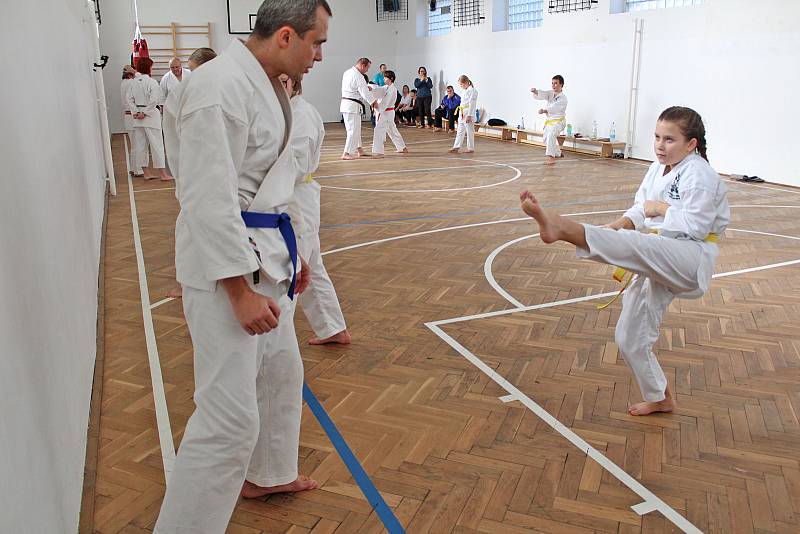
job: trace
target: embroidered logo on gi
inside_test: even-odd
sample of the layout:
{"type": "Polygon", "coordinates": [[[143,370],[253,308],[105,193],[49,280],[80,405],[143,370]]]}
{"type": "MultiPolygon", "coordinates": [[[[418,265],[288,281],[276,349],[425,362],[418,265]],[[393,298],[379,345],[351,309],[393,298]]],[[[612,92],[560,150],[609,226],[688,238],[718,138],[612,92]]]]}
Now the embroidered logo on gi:
{"type": "Polygon", "coordinates": [[[671,199],[676,200],[680,200],[679,185],[680,178],[680,174],[676,174],[676,176],[673,181],[670,187],[668,195],[671,199]]]}

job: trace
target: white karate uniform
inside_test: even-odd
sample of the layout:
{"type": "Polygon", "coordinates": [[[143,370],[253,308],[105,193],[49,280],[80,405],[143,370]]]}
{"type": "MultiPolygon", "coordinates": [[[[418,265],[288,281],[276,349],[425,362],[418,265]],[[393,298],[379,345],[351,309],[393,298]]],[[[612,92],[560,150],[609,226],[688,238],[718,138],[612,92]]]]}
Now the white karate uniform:
{"type": "Polygon", "coordinates": [[[356,155],[357,149],[362,146],[361,135],[361,121],[362,107],[358,103],[351,100],[345,100],[348,98],[371,103],[370,89],[362,74],[354,67],[352,67],[344,72],[342,79],[342,98],[340,106],[340,112],[342,113],[347,133],[347,137],[344,149],[344,152],[351,155],[356,155]]]}
{"type": "Polygon", "coordinates": [[[473,120],[477,117],[477,102],[478,92],[471,84],[461,96],[461,111],[460,118],[458,122],[456,137],[453,148],[459,149],[462,145],[466,133],[467,146],[468,150],[475,150],[474,138],[475,130],[474,122],[468,124],[465,117],[472,116],[473,120]]]}
{"type": "Polygon", "coordinates": [[[170,70],[161,78],[159,85],[162,92],[162,100],[159,105],[164,105],[171,91],[177,87],[191,75],[191,71],[186,68],[182,68],[182,76],[180,81],[170,70]]]}
{"type": "Polygon", "coordinates": [[[152,155],[153,167],[159,169],[165,168],[165,155],[162,135],[161,114],[157,107],[161,101],[161,91],[158,83],[148,75],[142,75],[133,79],[128,96],[128,109],[133,113],[141,112],[147,116],[143,119],[133,119],[133,137],[132,141],[134,156],[135,168],[140,169],[147,166],[149,160],[148,151],[148,144],[152,155]]]}
{"type": "Polygon", "coordinates": [[[558,135],[563,131],[566,126],[566,120],[565,115],[568,102],[566,95],[562,92],[557,94],[550,90],[538,90],[538,95],[534,94],[534,98],[538,100],[547,100],[545,107],[547,111],[544,132],[544,142],[546,146],[546,156],[561,157],[561,150],[558,141],[558,135]]]}
{"type": "Polygon", "coordinates": [[[293,305],[286,293],[293,273],[287,247],[277,228],[246,228],[240,210],[268,213],[285,213],[294,190],[294,162],[290,143],[291,113],[287,95],[277,80],[269,80],[259,62],[239,39],[234,39],[224,53],[185,82],[176,110],[177,150],[181,208],[176,225],[176,277],[183,287],[184,310],[194,346],[196,408],[186,427],[155,530],[158,534],[193,532],[224,533],[245,479],[263,487],[289,483],[296,480],[302,400],[303,369],[293,325],[293,305]],[[229,299],[219,280],[243,275],[252,282],[251,274],[258,269],[261,282],[250,286],[259,293],[276,299],[281,309],[278,328],[264,335],[249,336],[234,316],[229,299]]]}
{"type": "Polygon", "coordinates": [[[377,112],[378,116],[373,134],[373,139],[372,154],[384,154],[384,145],[387,133],[395,146],[397,151],[401,151],[406,148],[404,141],[395,124],[395,103],[397,99],[397,89],[393,84],[380,87],[375,90],[378,106],[377,112]]]}
{"type": "Polygon", "coordinates": [[[294,202],[297,204],[302,217],[302,229],[298,241],[299,252],[309,264],[311,273],[311,281],[306,290],[299,296],[298,301],[316,336],[322,340],[346,329],[346,325],[333,284],[325,268],[321,254],[319,237],[320,219],[320,186],[310,175],[318,168],[324,135],[322,118],[314,107],[299,95],[292,99],[292,105],[294,121],[293,126],[292,145],[297,171],[294,202]]]}
{"type": "Polygon", "coordinates": [[[588,250],[577,249],[578,256],[623,268],[638,275],[623,293],[622,311],[615,332],[615,339],[619,349],[633,372],[645,401],[654,402],[664,400],[667,381],[651,347],[658,340],[660,320],[673,298],[699,298],[708,290],[718,252],[717,244],[705,240],[710,233],[721,237],[730,219],[727,190],[716,171],[699,155],[691,154],[664,175],[665,167],[656,161],[651,165],[636,195],[634,204],[624,215],[634,223],[636,230],[618,230],[584,225],[588,250]],[[664,217],[646,218],[644,208],[645,200],[659,200],[671,204],[664,217]],[[651,229],[658,230],[658,234],[650,233],[651,229]]]}
{"type": "MultiPolygon", "coordinates": [[[[128,103],[129,93],[134,80],[134,78],[130,78],[128,79],[122,79],[120,88],[121,90],[121,100],[124,113],[124,126],[131,144],[131,155],[133,152],[133,138],[134,134],[133,129],[134,128],[133,124],[134,120],[131,113],[128,103]]],[[[142,168],[138,167],[131,161],[129,163],[135,174],[142,174],[142,168]]],[[[132,161],[134,158],[130,157],[132,161]]]]}

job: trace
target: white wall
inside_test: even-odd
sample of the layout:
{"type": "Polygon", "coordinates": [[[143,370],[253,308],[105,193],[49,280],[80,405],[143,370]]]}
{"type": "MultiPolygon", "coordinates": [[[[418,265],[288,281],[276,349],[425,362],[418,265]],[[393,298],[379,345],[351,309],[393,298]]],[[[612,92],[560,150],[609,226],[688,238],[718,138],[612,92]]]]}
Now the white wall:
{"type": "Polygon", "coordinates": [[[84,0],[43,0],[36,2],[14,2],[6,6],[0,22],[0,42],[6,52],[1,69],[8,76],[0,86],[4,128],[0,132],[0,159],[3,173],[0,200],[0,296],[0,390],[3,396],[0,427],[0,533],[73,533],[77,531],[82,488],[89,405],[96,348],[97,284],[104,196],[104,170],[94,80],[91,68],[97,37],[96,26],[84,0]]]}
{"type": "MultiPolygon", "coordinates": [[[[375,72],[379,63],[393,64],[395,58],[396,40],[394,23],[376,23],[374,3],[368,0],[331,0],[332,16],[328,42],[323,49],[324,59],[306,77],[303,85],[305,97],[318,108],[325,121],[339,121],[340,87],[342,73],[363,55],[373,59],[375,72]]],[[[134,28],[133,6],[131,0],[122,0],[115,2],[102,2],[101,48],[111,59],[104,75],[111,131],[124,132],[119,85],[122,66],[129,62],[134,28]]],[[[213,47],[219,54],[233,37],[246,38],[246,35],[228,35],[226,0],[174,0],[167,2],[156,0],[137,0],[140,25],[160,25],[174,22],[184,24],[204,24],[211,21],[213,47]]]]}
{"type": "MultiPolygon", "coordinates": [[[[635,15],[644,19],[639,107],[633,156],[652,160],[651,137],[657,115],[669,105],[686,105],[702,113],[708,129],[709,155],[717,171],[756,174],[771,181],[800,186],[800,163],[794,155],[795,129],[800,122],[800,105],[796,104],[800,83],[800,3],[793,0],[706,0],[702,6],[640,12],[635,15]],[[764,142],[758,143],[750,132],[764,131],[764,142]]],[[[588,132],[594,119],[599,123],[599,134],[607,135],[611,122],[616,121],[618,138],[624,140],[633,35],[633,14],[609,14],[609,0],[600,0],[597,8],[584,13],[546,14],[542,28],[493,32],[493,1],[487,0],[487,23],[471,28],[457,28],[445,36],[419,37],[419,19],[424,19],[427,1],[411,0],[409,22],[396,24],[398,81],[413,79],[417,66],[426,65],[438,86],[454,83],[459,74],[469,74],[479,92],[479,106],[487,109],[490,117],[500,117],[515,126],[523,115],[527,128],[543,122],[535,113],[539,106],[530,98],[529,87],[549,87],[550,77],[558,72],[566,78],[565,92],[569,98],[568,119],[579,131],[588,132]]]]}

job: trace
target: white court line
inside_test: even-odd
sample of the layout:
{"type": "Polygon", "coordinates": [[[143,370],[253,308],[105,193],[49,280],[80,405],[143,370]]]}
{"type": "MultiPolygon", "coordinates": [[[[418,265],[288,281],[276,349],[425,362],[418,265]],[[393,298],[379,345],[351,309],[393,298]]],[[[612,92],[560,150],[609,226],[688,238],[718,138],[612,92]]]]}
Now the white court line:
{"type": "MultiPolygon", "coordinates": [[[[703,534],[700,530],[635,479],[566,426],[490,367],[446,333],[439,327],[440,321],[424,323],[428,328],[508,393],[514,400],[518,400],[542,420],[610,473],[621,482],[642,498],[647,505],[644,509],[648,511],[657,510],[673,523],[685,532],[693,534],[703,534]]],[[[633,508],[637,513],[642,509],[640,504],[633,508]]]]}
{"type": "MultiPolygon", "coordinates": [[[[168,483],[174,464],[176,456],[167,407],[155,334],[152,319],[149,292],[140,235],[133,185],[130,173],[128,172],[128,182],[134,243],[136,253],[142,313],[154,401],[158,434],[166,482],[168,483]]],[[[129,159],[129,152],[125,140],[126,163],[129,159]]]]}
{"type": "Polygon", "coordinates": [[[158,191],[175,190],[175,189],[174,185],[173,187],[147,189],[143,189],[136,190],[132,191],[135,193],[141,193],[145,192],[158,191]]]}
{"type": "Polygon", "coordinates": [[[171,301],[175,300],[176,299],[172,297],[168,297],[151,305],[150,308],[151,310],[156,308],[171,301]]]}

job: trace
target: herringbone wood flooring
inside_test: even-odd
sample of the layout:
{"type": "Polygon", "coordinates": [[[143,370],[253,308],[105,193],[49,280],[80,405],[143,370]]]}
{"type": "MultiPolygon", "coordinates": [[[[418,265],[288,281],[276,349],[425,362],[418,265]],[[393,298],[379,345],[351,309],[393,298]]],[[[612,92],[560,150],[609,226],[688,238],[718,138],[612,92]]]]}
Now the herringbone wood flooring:
{"type": "MultiPolygon", "coordinates": [[[[520,404],[497,399],[507,393],[425,327],[425,322],[509,308],[484,277],[484,260],[499,245],[537,231],[530,220],[469,227],[381,243],[327,255],[324,261],[335,283],[355,343],[346,348],[305,346],[312,332],[298,312],[298,331],[309,383],[408,533],[522,532],[667,532],[676,528],[657,512],[639,516],[629,508],[642,500],[520,404]]],[[[800,522],[800,268],[792,265],[717,279],[701,300],[674,302],[666,316],[657,349],[679,403],[676,413],[635,419],[625,414],[628,403],[638,400],[638,391],[612,340],[620,304],[601,311],[590,301],[447,325],[442,329],[701,529],[708,532],[798,532],[800,522]]],[[[421,193],[323,189],[321,242],[324,250],[430,230],[522,217],[516,195],[523,186],[537,191],[543,202],[566,214],[626,209],[647,167],[628,162],[567,157],[552,168],[542,167],[543,151],[479,138],[475,158],[445,156],[445,135],[402,129],[412,154],[376,161],[339,162],[344,131],[330,126],[319,182],[341,188],[411,190],[473,187],[512,179],[516,169],[486,162],[510,164],[522,171],[519,180],[489,188],[421,193]],[[386,173],[393,170],[467,166],[463,169],[386,173]]],[[[119,196],[110,200],[105,271],[106,354],[93,530],[101,534],[151,531],[164,493],[164,476],[144,334],[122,143],[114,139],[119,196]]],[[[313,416],[305,410],[301,438],[301,471],[321,481],[321,490],[239,503],[229,533],[380,533],[382,526],[313,416]]],[[[615,290],[609,267],[575,260],[573,248],[526,239],[504,250],[493,264],[498,283],[525,306],[615,290]]],[[[161,182],[133,182],[151,299],[155,303],[174,285],[173,238],[177,201],[161,182]]],[[[177,445],[193,405],[192,349],[179,300],[152,310],[173,435],[177,445]]],[[[793,206],[733,208],[732,228],[800,237],[794,206],[800,207],[800,191],[769,189],[730,183],[730,204],[793,206]]],[[[800,241],[765,235],[731,231],[721,246],[717,273],[800,259],[800,241]]],[[[580,220],[601,223],[615,214],[577,216],[580,220]]]]}

